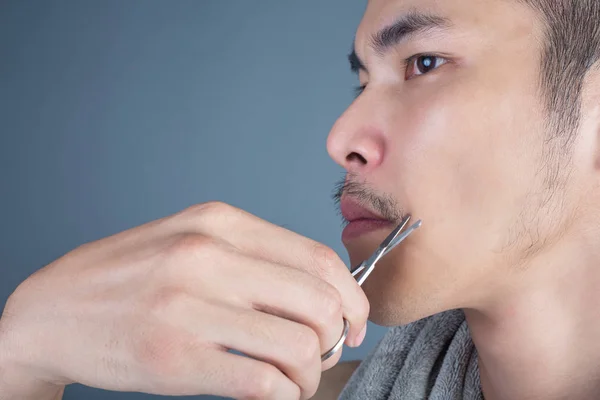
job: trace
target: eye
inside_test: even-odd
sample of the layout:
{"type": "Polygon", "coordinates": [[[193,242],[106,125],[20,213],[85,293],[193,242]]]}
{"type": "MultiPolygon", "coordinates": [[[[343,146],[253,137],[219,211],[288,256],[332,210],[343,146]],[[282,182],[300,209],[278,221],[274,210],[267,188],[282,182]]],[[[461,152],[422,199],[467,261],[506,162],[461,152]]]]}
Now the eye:
{"type": "Polygon", "coordinates": [[[361,86],[356,86],[353,91],[354,91],[354,95],[356,99],[358,97],[362,94],[366,87],[366,85],[359,85],[361,86]]]}
{"type": "MultiPolygon", "coordinates": [[[[449,60],[440,56],[425,54],[413,56],[405,60],[406,70],[404,79],[409,80],[432,71],[449,62],[449,60]]],[[[354,92],[355,98],[360,96],[366,88],[366,84],[354,87],[354,92]]]]}
{"type": "Polygon", "coordinates": [[[405,79],[408,80],[420,75],[423,75],[430,72],[435,69],[438,68],[448,62],[446,59],[433,55],[418,55],[407,59],[406,64],[406,70],[405,79]]]}

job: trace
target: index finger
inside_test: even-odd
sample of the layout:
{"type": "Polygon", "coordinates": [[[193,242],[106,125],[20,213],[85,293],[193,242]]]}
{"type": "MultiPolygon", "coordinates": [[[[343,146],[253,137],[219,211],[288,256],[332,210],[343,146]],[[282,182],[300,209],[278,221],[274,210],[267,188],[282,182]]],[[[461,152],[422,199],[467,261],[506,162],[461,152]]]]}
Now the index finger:
{"type": "Polygon", "coordinates": [[[304,270],[324,280],[337,289],[341,296],[343,315],[351,323],[346,343],[352,346],[366,324],[369,313],[369,303],[365,294],[351,274],[347,267],[334,250],[325,245],[287,229],[269,222],[238,208],[222,203],[217,202],[205,204],[187,211],[186,218],[182,219],[189,229],[226,241],[241,251],[272,262],[304,270]]]}

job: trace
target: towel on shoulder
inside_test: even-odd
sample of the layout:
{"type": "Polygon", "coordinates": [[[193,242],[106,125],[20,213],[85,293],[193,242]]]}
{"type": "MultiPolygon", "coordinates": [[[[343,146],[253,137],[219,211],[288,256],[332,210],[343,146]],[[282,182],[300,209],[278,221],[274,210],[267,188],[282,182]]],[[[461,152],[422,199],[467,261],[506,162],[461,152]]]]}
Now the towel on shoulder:
{"type": "Polygon", "coordinates": [[[404,326],[391,328],[353,374],[338,399],[344,400],[483,400],[475,346],[472,341],[464,314],[461,310],[453,310],[429,317],[404,326]]]}

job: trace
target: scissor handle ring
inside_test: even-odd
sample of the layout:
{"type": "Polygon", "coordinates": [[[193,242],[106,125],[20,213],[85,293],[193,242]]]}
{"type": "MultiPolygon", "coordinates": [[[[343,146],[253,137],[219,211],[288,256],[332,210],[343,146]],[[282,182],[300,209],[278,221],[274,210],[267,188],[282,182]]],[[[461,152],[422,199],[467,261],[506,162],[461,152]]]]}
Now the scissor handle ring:
{"type": "Polygon", "coordinates": [[[343,321],[344,327],[343,325],[343,330],[342,334],[340,338],[334,346],[328,351],[321,356],[321,361],[323,362],[330,358],[331,357],[342,347],[345,340],[348,334],[349,330],[349,323],[344,317],[343,321]]]}

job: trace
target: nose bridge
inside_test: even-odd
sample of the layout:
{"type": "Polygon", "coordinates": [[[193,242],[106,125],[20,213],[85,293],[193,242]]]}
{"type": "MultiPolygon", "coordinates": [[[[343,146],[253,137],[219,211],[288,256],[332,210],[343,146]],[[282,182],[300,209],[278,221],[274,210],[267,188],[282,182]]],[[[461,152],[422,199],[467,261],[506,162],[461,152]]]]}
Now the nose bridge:
{"type": "Polygon", "coordinates": [[[376,100],[361,96],[353,102],[345,112],[341,115],[332,128],[328,137],[327,146],[330,156],[340,165],[350,172],[355,172],[359,169],[374,168],[381,164],[383,160],[385,147],[385,129],[384,110],[378,106],[376,100]]]}

